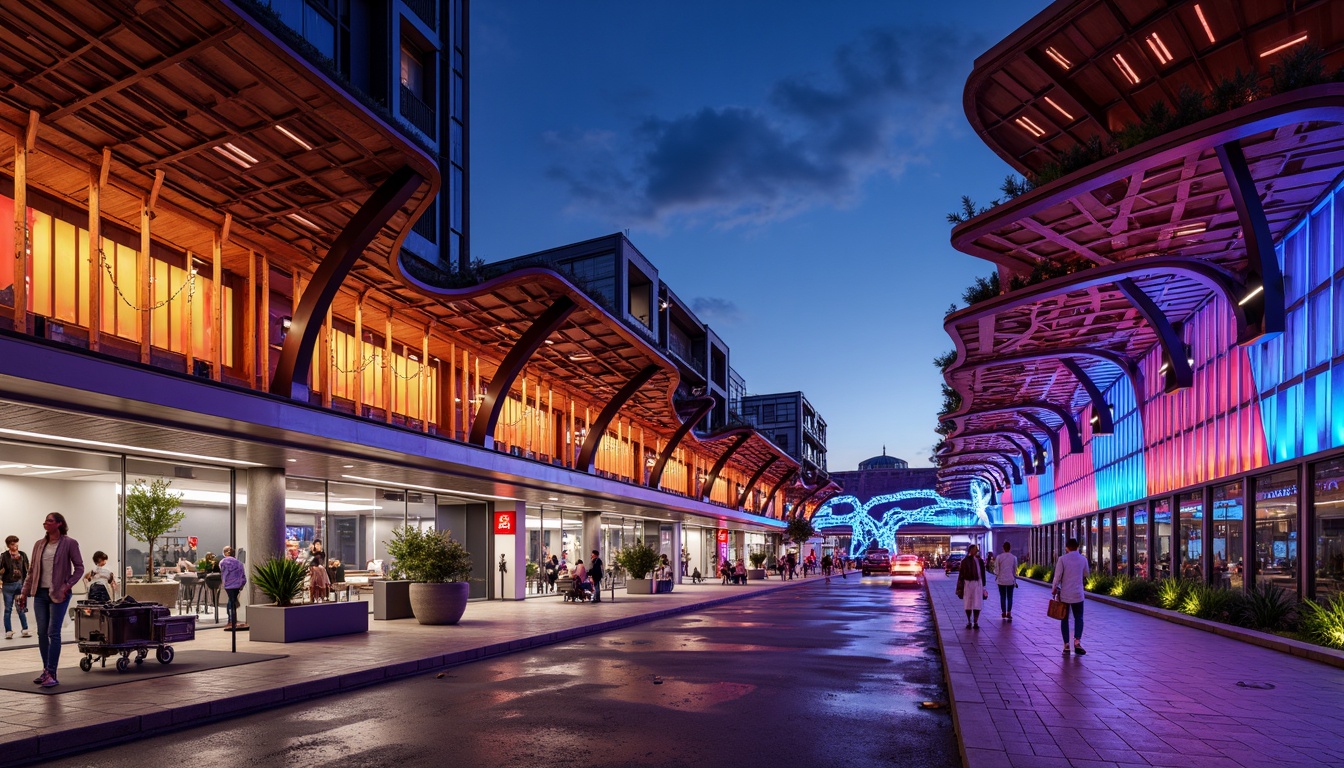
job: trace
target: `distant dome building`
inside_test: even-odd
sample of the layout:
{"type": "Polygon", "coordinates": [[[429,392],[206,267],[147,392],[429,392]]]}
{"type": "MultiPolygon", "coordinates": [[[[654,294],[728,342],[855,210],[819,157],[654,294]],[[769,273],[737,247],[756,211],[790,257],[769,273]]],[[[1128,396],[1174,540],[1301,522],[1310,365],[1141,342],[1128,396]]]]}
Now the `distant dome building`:
{"type": "Polygon", "coordinates": [[[905,460],[887,455],[883,445],[883,453],[879,456],[875,456],[859,463],[858,471],[865,471],[889,469],[908,469],[908,464],[905,460]]]}

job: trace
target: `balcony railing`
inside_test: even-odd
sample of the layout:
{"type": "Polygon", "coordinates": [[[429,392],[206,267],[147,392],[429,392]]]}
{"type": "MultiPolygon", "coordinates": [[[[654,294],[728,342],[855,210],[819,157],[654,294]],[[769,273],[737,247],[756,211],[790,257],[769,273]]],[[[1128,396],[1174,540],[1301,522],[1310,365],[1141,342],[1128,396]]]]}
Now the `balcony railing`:
{"type": "Polygon", "coordinates": [[[426,104],[412,91],[403,85],[400,89],[400,111],[402,116],[431,139],[437,139],[435,127],[435,113],[433,108],[426,104]]]}

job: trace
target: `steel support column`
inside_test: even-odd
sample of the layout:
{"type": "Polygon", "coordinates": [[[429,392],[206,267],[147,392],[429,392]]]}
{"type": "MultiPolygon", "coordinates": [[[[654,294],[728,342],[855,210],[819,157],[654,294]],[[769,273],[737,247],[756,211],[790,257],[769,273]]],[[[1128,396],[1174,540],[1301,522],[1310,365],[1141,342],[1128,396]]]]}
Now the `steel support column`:
{"type": "Polygon", "coordinates": [[[779,456],[772,456],[752,475],[745,487],[734,508],[739,510],[743,508],[749,495],[765,472],[775,463],[778,461],[779,456]]]}
{"type": "Polygon", "coordinates": [[[713,487],[720,473],[732,455],[748,441],[752,435],[752,431],[743,431],[734,440],[729,449],[722,454],[712,467],[710,472],[707,476],[705,482],[699,490],[700,501],[707,501],[711,495],[713,487]]]}
{"type": "Polygon", "coordinates": [[[710,395],[705,397],[687,401],[687,405],[694,404],[694,409],[691,414],[673,434],[659,456],[650,472],[648,487],[656,489],[660,487],[661,477],[669,459],[681,441],[716,403],[714,396],[710,395]]]}
{"type": "Polygon", "coordinates": [[[493,448],[493,436],[497,422],[513,383],[525,368],[526,363],[551,334],[558,329],[577,308],[576,302],[566,296],[561,296],[554,301],[519,338],[501,363],[492,378],[472,424],[468,437],[469,444],[493,448]]]}
{"type": "Polygon", "coordinates": [[[648,365],[634,374],[631,378],[612,398],[604,407],[598,416],[589,426],[589,430],[575,466],[587,473],[592,473],[597,450],[609,424],[629,399],[661,369],[655,365],[648,365]]]}
{"type": "Polygon", "coordinates": [[[1116,281],[1115,285],[1154,330],[1163,352],[1163,360],[1165,364],[1164,383],[1164,393],[1170,393],[1193,386],[1193,372],[1187,356],[1184,343],[1177,329],[1152,299],[1131,279],[1126,278],[1116,281]]]}
{"type": "Polygon", "coordinates": [[[1265,337],[1282,333],[1285,327],[1285,300],[1282,276],[1264,209],[1239,141],[1235,140],[1218,146],[1216,150],[1231,199],[1237,212],[1248,262],[1248,270],[1245,280],[1246,294],[1238,299],[1237,303],[1245,314],[1245,324],[1239,329],[1238,344],[1246,344],[1265,337]]]}
{"type": "Polygon", "coordinates": [[[304,401],[308,399],[308,380],[314,356],[314,348],[329,308],[343,282],[365,249],[383,227],[412,196],[425,179],[408,166],[403,166],[387,178],[364,202],[335,239],[303,293],[281,350],[276,371],[271,383],[270,393],[304,401]]]}
{"type": "MultiPolygon", "coordinates": [[[[943,455],[949,459],[965,456],[979,456],[999,458],[1007,462],[1011,472],[1005,474],[1005,479],[1011,474],[1012,484],[1019,485],[1023,482],[1015,461],[1009,454],[999,451],[970,449],[962,451],[953,451],[943,455]]],[[[995,467],[1003,468],[995,463],[995,467]]]]}
{"type": "MultiPolygon", "coordinates": [[[[779,491],[783,486],[797,477],[800,470],[796,468],[786,472],[784,476],[772,487],[767,498],[772,502],[779,491]]],[[[778,512],[777,517],[782,517],[782,510],[775,510],[778,512]]]]}
{"type": "Polygon", "coordinates": [[[1061,358],[1061,364],[1069,370],[1088,394],[1091,402],[1095,424],[1092,430],[1093,435],[1105,435],[1114,434],[1113,417],[1110,407],[1106,402],[1102,392],[1081,367],[1078,363],[1069,358],[1061,358]]]}

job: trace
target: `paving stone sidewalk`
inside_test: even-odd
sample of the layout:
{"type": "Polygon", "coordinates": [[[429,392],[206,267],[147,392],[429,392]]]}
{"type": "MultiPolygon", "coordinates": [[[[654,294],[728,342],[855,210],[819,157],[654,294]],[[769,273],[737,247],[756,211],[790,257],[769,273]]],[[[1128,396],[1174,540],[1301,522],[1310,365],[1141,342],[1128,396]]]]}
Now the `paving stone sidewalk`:
{"type": "MultiPolygon", "coordinates": [[[[820,577],[781,582],[776,578],[743,586],[719,584],[680,585],[670,594],[631,596],[618,591],[613,602],[605,592],[601,603],[563,603],[558,596],[516,601],[472,602],[459,626],[422,626],[413,620],[371,621],[369,633],[286,644],[251,642],[246,632],[239,634],[238,652],[287,654],[287,658],[145,680],[54,695],[5,692],[5,706],[0,708],[0,752],[6,765],[36,763],[50,757],[233,716],[509,652],[518,651],[705,608],[774,590],[821,582],[820,577]]],[[[33,648],[0,652],[0,675],[40,671],[38,651],[33,648]]],[[[195,641],[177,646],[181,650],[229,650],[231,636],[222,630],[200,630],[195,641]]],[[[80,655],[72,643],[62,649],[60,677],[72,679],[81,674],[116,674],[111,668],[84,673],[76,668],[80,655]]]]}
{"type": "Polygon", "coordinates": [[[1150,766],[1205,768],[1247,768],[1263,766],[1344,766],[1344,672],[1330,666],[1088,600],[1085,610],[1084,656],[1063,656],[1059,622],[1045,616],[1048,589],[1025,583],[1017,589],[1012,623],[1001,621],[997,590],[993,585],[977,630],[967,629],[961,602],[955,595],[955,578],[933,573],[928,583],[965,768],[1142,768],[1150,766]],[[1274,688],[1245,687],[1270,683],[1274,688]]]}

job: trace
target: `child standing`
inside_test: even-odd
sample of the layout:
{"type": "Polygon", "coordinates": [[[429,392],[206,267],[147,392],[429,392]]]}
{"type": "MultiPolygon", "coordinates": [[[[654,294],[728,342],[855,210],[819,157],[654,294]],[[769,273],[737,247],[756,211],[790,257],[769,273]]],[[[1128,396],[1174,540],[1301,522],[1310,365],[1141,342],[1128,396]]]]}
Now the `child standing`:
{"type": "Polygon", "coordinates": [[[96,602],[112,602],[112,593],[116,586],[115,574],[105,566],[109,558],[103,551],[96,551],[93,555],[94,568],[87,572],[83,579],[89,584],[88,591],[88,600],[96,602]]]}

